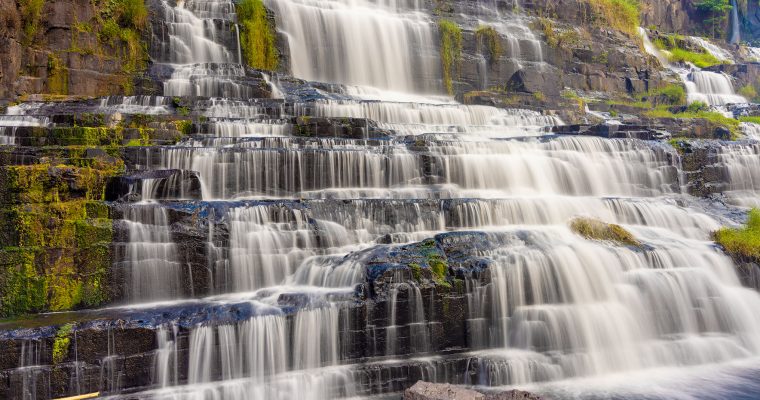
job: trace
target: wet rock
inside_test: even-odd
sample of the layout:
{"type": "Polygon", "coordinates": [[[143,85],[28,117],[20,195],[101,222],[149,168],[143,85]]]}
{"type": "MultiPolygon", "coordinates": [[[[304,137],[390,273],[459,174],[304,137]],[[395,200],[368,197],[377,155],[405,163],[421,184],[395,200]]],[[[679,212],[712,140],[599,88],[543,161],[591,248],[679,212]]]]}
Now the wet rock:
{"type": "Polygon", "coordinates": [[[404,400],[540,400],[540,397],[527,392],[515,390],[500,392],[481,392],[455,385],[419,381],[404,392],[404,400]]]}

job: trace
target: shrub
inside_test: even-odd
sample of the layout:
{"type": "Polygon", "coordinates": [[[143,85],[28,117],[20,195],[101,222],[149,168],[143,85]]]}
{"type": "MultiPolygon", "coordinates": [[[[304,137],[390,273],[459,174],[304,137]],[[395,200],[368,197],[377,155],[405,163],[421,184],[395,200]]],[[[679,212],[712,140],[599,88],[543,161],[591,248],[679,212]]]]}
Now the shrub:
{"type": "Polygon", "coordinates": [[[692,113],[697,113],[708,110],[709,106],[705,103],[700,101],[693,101],[687,108],[687,112],[692,113]]]}
{"type": "Polygon", "coordinates": [[[674,105],[678,105],[685,104],[687,99],[686,93],[683,86],[676,84],[672,84],[657,90],[652,94],[663,96],[667,98],[669,103],[674,105]]]}

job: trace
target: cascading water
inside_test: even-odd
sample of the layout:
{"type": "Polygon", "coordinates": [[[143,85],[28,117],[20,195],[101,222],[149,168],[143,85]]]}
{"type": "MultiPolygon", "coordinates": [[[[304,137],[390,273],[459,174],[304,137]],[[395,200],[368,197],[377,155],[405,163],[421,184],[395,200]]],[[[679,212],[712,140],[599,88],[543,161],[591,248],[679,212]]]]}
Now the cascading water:
{"type": "MultiPolygon", "coordinates": [[[[291,68],[297,77],[368,87],[341,87],[342,92],[277,108],[251,99],[238,78],[242,75],[231,1],[164,3],[166,36],[156,60],[171,65],[173,73],[164,86],[166,98],[105,99],[100,108],[122,107],[119,112],[166,111],[170,96],[230,97],[197,100],[194,111],[201,114],[192,138],[175,146],[139,148],[135,168],[141,171],[140,202],[124,208],[121,222],[126,238],[114,252],[127,282],[125,300],[138,310],[166,306],[166,315],[183,312],[182,307],[206,307],[211,318],[165,324],[158,329],[152,383],[127,397],[154,399],[315,399],[352,398],[399,392],[410,377],[478,385],[531,385],[535,390],[558,394],[582,377],[590,388],[614,373],[643,374],[673,373],[672,386],[682,385],[678,374],[688,367],[740,361],[756,363],[760,355],[760,295],[740,286],[732,261],[715,248],[709,235],[723,223],[700,202],[682,193],[678,155],[666,146],[637,140],[554,136],[545,129],[563,121],[537,112],[462,105],[446,99],[405,94],[386,99],[387,91],[440,93],[440,70],[435,42],[435,18],[415,2],[387,1],[287,0],[267,1],[290,48],[291,68]],[[209,232],[206,249],[195,249],[208,259],[210,294],[207,298],[184,299],[180,248],[187,228],[176,221],[183,212],[209,232]],[[388,134],[381,139],[305,136],[292,121],[312,118],[366,119],[388,134]],[[584,239],[567,227],[578,216],[621,225],[641,243],[634,245],[584,239]],[[181,183],[191,176],[198,179],[201,200],[190,200],[181,183]],[[458,278],[449,283],[441,277],[455,268],[458,278]],[[449,347],[446,334],[462,336],[449,347]],[[134,304],[163,300],[161,305],[134,304]]],[[[758,198],[758,146],[751,143],[720,154],[720,164],[737,199],[758,198]]],[[[501,34],[521,32],[521,15],[483,13],[477,23],[493,24],[501,34]]],[[[522,61],[540,63],[540,51],[526,34],[518,40],[522,61]]],[[[718,86],[709,92],[711,103],[728,102],[718,86]]],[[[639,387],[640,397],[658,397],[639,387]]],[[[492,13],[496,5],[478,4],[492,13]]]]}
{"type": "MultiPolygon", "coordinates": [[[[703,70],[689,63],[684,67],[671,64],[667,59],[667,55],[655,47],[649,38],[647,31],[643,28],[639,28],[639,34],[643,39],[645,52],[654,56],[665,66],[678,74],[686,87],[688,103],[701,102],[711,106],[720,106],[738,103],[746,103],[748,99],[736,94],[730,77],[723,73],[703,70]]],[[[727,61],[732,61],[729,54],[724,50],[702,38],[696,37],[689,38],[710,53],[718,60],[727,61]]]]}
{"type": "Polygon", "coordinates": [[[731,33],[729,41],[732,44],[738,44],[741,40],[741,31],[739,17],[738,6],[736,0],[731,0],[730,4],[731,6],[730,17],[731,29],[731,33]]]}
{"type": "Polygon", "coordinates": [[[432,18],[420,10],[416,1],[399,1],[367,0],[346,2],[337,0],[288,0],[264,2],[275,12],[278,27],[287,33],[292,72],[296,77],[311,80],[377,87],[382,89],[403,92],[432,93],[440,92],[440,63],[436,47],[436,29],[432,18]]]}

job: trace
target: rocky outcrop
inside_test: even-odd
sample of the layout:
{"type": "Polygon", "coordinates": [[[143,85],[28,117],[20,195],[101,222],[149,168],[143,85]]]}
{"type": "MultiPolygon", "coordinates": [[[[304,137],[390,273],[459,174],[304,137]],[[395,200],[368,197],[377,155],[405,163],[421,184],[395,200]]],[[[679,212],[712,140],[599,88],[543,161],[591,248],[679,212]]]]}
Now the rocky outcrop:
{"type": "Polygon", "coordinates": [[[404,392],[404,400],[540,400],[543,398],[527,392],[515,390],[498,392],[489,392],[485,393],[459,386],[448,384],[441,384],[419,381],[404,392]]]}
{"type": "Polygon", "coordinates": [[[139,77],[148,63],[144,35],[144,19],[128,21],[121,17],[119,6],[112,0],[41,0],[20,2],[3,1],[0,7],[0,19],[4,20],[0,34],[0,99],[15,99],[20,96],[28,97],[37,94],[59,96],[101,96],[117,94],[129,94],[136,91],[136,85],[146,91],[152,84],[139,77]]]}

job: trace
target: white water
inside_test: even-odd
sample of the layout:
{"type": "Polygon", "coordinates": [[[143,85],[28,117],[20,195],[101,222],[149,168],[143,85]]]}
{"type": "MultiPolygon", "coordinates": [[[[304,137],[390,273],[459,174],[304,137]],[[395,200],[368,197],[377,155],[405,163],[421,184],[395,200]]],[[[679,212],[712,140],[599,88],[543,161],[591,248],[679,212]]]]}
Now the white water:
{"type": "Polygon", "coordinates": [[[179,270],[181,266],[177,261],[177,247],[171,238],[167,213],[165,209],[157,205],[147,204],[129,208],[126,212],[125,219],[121,221],[128,226],[129,240],[126,244],[124,261],[116,266],[116,270],[123,271],[130,285],[125,288],[127,298],[136,303],[159,300],[179,298],[180,294],[179,270]]]}
{"type": "MultiPolygon", "coordinates": [[[[644,43],[644,48],[647,53],[656,57],[661,63],[679,75],[686,88],[688,103],[701,102],[711,106],[720,106],[737,103],[747,103],[747,99],[735,93],[730,77],[723,73],[702,70],[691,64],[684,66],[677,66],[670,63],[666,54],[662,51],[656,48],[649,38],[646,29],[640,27],[639,31],[644,43]]],[[[702,38],[696,37],[689,38],[720,60],[727,61],[732,60],[728,52],[702,38]]]]}
{"type": "Polygon", "coordinates": [[[404,92],[431,93],[442,93],[440,81],[440,60],[436,47],[437,28],[431,17],[417,9],[416,2],[369,0],[338,1],[334,0],[285,0],[264,2],[275,12],[278,28],[286,33],[291,61],[290,66],[294,76],[310,80],[368,86],[404,92]]]}
{"type": "MultiPolygon", "coordinates": [[[[229,2],[182,3],[164,10],[171,25],[166,62],[179,64],[165,87],[169,94],[236,96],[243,99],[212,98],[199,103],[206,136],[178,146],[160,148],[138,168],[197,171],[204,200],[212,200],[219,231],[230,235],[211,244],[215,296],[193,301],[255,309],[254,316],[236,321],[196,323],[181,337],[179,328],[169,324],[158,331],[153,388],[130,396],[160,399],[332,399],[364,396],[368,385],[380,392],[391,385],[390,365],[411,371],[410,362],[421,363],[425,378],[486,385],[557,385],[559,392],[583,378],[602,379],[610,373],[646,374],[760,357],[760,295],[740,286],[732,261],[713,246],[709,234],[725,222],[681,191],[677,156],[664,146],[636,140],[609,140],[593,137],[552,137],[545,129],[562,121],[536,112],[461,105],[425,95],[441,89],[433,38],[434,18],[413,5],[391,1],[268,1],[278,17],[278,26],[288,38],[294,74],[304,78],[375,86],[381,89],[347,88],[351,98],[312,101],[294,106],[296,116],[369,118],[388,131],[390,139],[295,138],[288,122],[267,116],[263,105],[245,98],[245,89],[235,83],[238,52],[214,40],[232,32],[229,2]],[[428,289],[396,272],[385,282],[389,301],[376,300],[385,315],[371,321],[348,311],[357,305],[356,285],[367,280],[368,264],[384,244],[418,242],[442,232],[479,230],[493,247],[469,249],[488,262],[486,286],[471,279],[464,282],[468,349],[450,349],[451,355],[435,354],[443,323],[428,289]],[[581,215],[621,224],[645,245],[638,248],[585,239],[568,230],[568,222],[581,215]],[[360,347],[376,352],[366,358],[347,353],[358,334],[367,339],[360,347]],[[456,355],[473,359],[464,370],[446,360],[456,355]],[[462,382],[470,370],[477,370],[479,382],[462,382]],[[391,102],[386,91],[422,93],[418,97],[395,93],[391,102]],[[239,199],[267,199],[259,203],[231,203],[239,199]]],[[[120,266],[127,276],[130,301],[176,300],[171,305],[181,307],[179,249],[169,207],[156,203],[138,203],[124,213],[129,240],[120,266]]],[[[746,206],[759,189],[758,145],[737,145],[719,156],[733,199],[746,206]]],[[[694,91],[717,103],[728,98],[717,77],[693,75],[694,91]]],[[[149,184],[143,186],[145,199],[156,193],[149,184]]]]}
{"type": "Polygon", "coordinates": [[[739,16],[738,7],[736,0],[731,0],[730,23],[731,35],[728,43],[734,44],[738,44],[741,40],[741,36],[739,16]]]}

